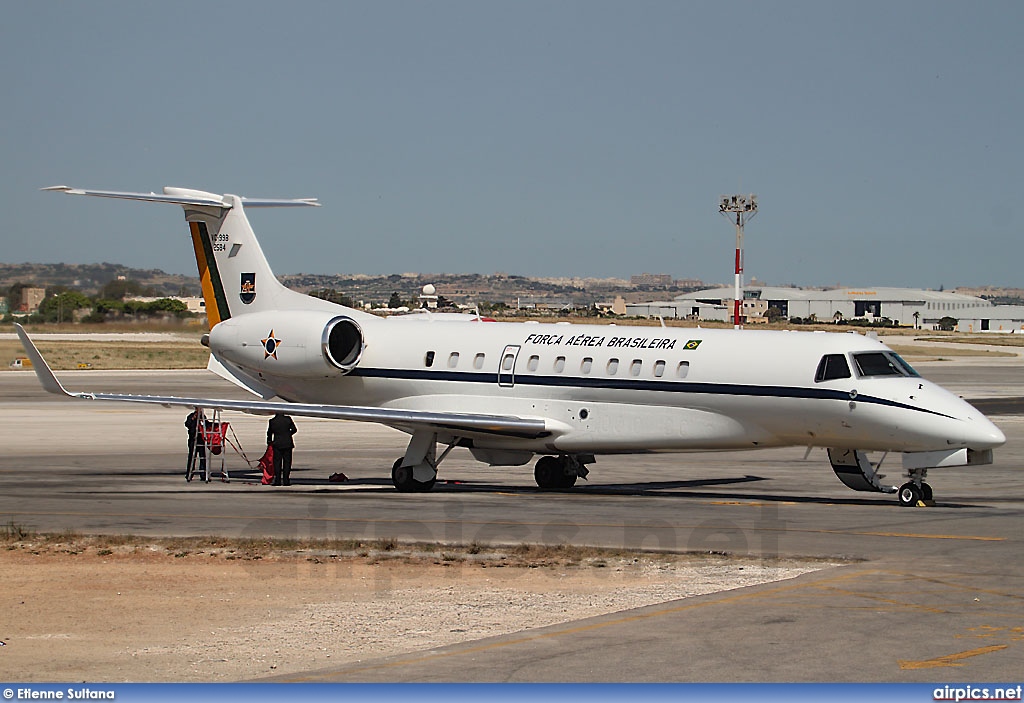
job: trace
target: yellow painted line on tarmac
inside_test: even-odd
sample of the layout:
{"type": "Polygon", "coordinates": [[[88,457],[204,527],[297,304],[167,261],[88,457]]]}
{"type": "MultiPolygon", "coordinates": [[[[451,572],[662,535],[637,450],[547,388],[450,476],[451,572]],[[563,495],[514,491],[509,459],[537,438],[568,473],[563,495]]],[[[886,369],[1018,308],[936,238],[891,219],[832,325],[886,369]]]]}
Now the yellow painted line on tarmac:
{"type": "Polygon", "coordinates": [[[973,536],[967,535],[953,535],[931,534],[888,532],[872,532],[866,531],[848,532],[842,531],[822,530],[821,532],[825,534],[872,536],[923,539],[961,540],[974,541],[990,541],[994,542],[1005,541],[1006,537],[973,536]]]}
{"type": "Polygon", "coordinates": [[[918,661],[904,660],[898,660],[898,665],[901,670],[914,670],[947,667],[962,667],[961,660],[1006,649],[1010,645],[992,645],[989,646],[943,656],[931,659],[918,661]]]}
{"type": "Polygon", "coordinates": [[[750,501],[709,501],[705,503],[711,505],[736,506],[743,505],[752,507],[775,506],[779,505],[792,506],[797,505],[797,502],[787,501],[774,501],[770,502],[750,501]]]}

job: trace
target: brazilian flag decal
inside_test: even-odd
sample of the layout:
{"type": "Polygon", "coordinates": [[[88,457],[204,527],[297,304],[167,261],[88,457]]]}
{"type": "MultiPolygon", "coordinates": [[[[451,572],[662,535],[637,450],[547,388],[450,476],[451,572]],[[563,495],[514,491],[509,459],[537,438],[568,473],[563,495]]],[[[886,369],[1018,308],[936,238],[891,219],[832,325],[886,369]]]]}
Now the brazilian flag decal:
{"type": "Polygon", "coordinates": [[[697,348],[701,343],[702,340],[690,340],[684,345],[684,349],[691,350],[697,349],[697,348]]]}

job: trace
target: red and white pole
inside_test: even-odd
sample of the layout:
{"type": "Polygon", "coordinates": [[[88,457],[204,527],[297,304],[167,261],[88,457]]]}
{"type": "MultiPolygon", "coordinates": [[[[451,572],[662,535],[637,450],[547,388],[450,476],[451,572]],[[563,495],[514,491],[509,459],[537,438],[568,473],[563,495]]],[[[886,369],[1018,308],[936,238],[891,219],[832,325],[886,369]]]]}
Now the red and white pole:
{"type": "Polygon", "coordinates": [[[743,230],[745,221],[755,215],[757,211],[757,196],[752,194],[747,196],[742,195],[722,196],[720,200],[720,213],[725,216],[735,215],[736,237],[735,262],[735,289],[733,315],[735,329],[741,329],[743,317],[742,312],[743,290],[743,230]]]}
{"type": "Polygon", "coordinates": [[[736,236],[735,267],[735,287],[734,310],[734,329],[742,329],[742,289],[743,285],[742,276],[743,272],[742,255],[742,241],[743,231],[741,213],[736,212],[736,236]]]}

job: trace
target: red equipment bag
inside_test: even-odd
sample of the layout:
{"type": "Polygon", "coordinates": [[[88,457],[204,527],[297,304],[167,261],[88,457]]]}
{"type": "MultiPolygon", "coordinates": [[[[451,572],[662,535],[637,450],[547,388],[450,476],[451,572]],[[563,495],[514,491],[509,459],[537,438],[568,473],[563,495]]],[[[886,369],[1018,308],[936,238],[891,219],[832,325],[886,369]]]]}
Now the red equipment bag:
{"type": "Polygon", "coordinates": [[[273,447],[268,444],[266,451],[258,463],[262,471],[262,485],[268,485],[272,484],[275,474],[273,460],[273,447]]]}
{"type": "Polygon", "coordinates": [[[226,434],[229,424],[228,422],[215,422],[207,420],[199,426],[198,430],[201,441],[207,446],[213,455],[218,455],[222,452],[226,434]]]}

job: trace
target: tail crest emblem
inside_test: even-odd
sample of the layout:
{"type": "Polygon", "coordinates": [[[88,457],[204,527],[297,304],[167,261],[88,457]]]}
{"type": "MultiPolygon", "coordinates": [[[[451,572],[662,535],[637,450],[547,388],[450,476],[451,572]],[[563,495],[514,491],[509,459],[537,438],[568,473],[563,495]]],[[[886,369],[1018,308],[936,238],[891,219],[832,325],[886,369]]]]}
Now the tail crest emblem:
{"type": "Polygon", "coordinates": [[[256,295],[255,272],[250,273],[241,273],[240,288],[239,297],[242,303],[248,305],[254,302],[256,295]]]}

